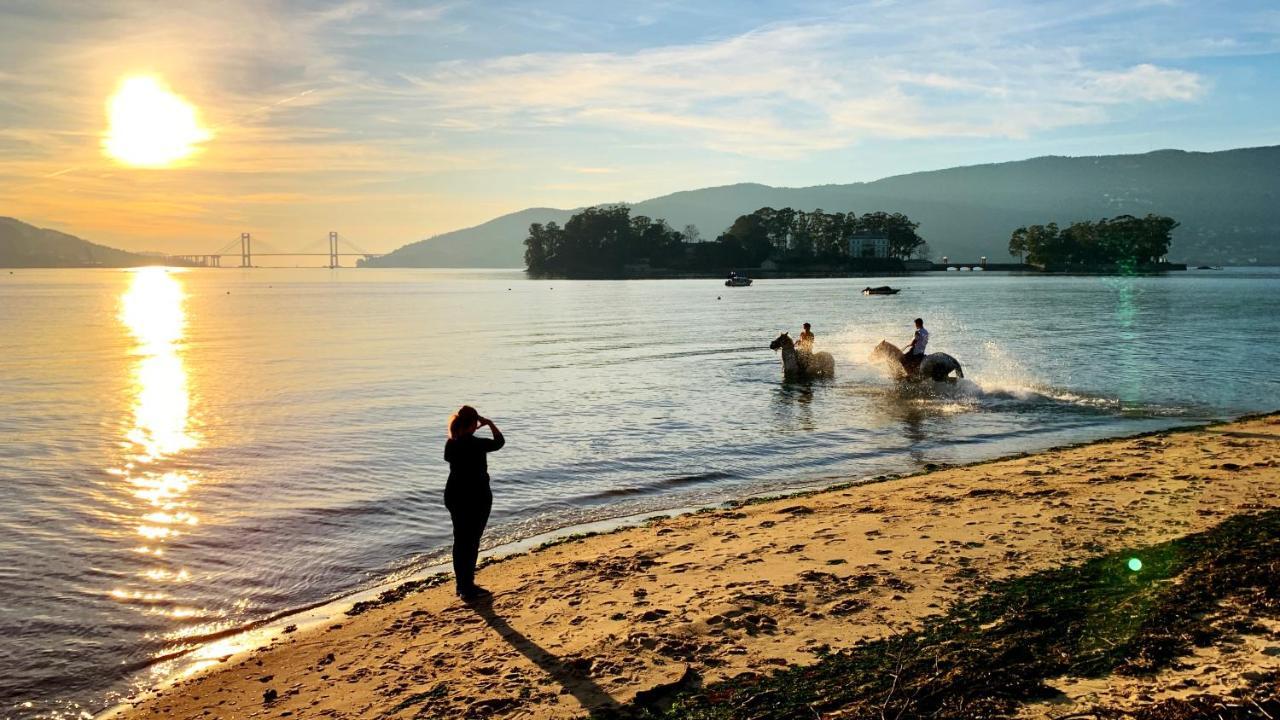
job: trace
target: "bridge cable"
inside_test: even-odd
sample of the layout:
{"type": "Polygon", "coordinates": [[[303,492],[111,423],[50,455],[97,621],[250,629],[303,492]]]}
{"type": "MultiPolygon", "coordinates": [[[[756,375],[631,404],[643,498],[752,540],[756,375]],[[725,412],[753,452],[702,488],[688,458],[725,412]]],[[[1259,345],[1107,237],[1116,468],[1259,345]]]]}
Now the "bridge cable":
{"type": "Polygon", "coordinates": [[[376,253],[371,253],[358,246],[353,242],[347,239],[343,236],[339,234],[339,242],[340,244],[344,243],[352,249],[356,250],[357,253],[364,255],[373,255],[376,253]]]}

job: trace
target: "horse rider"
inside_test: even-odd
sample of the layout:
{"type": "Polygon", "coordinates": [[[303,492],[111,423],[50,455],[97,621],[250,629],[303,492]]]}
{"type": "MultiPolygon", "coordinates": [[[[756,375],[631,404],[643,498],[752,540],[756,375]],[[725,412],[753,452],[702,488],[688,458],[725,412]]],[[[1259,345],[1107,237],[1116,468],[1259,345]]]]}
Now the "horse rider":
{"type": "Polygon", "coordinates": [[[798,340],[795,345],[796,350],[800,352],[812,353],[815,336],[811,330],[810,323],[803,323],[803,330],[800,335],[798,340]]]}
{"type": "Polygon", "coordinates": [[[925,352],[929,339],[929,333],[924,327],[922,318],[916,318],[914,322],[915,326],[914,336],[905,350],[902,363],[908,374],[916,374],[925,357],[925,352]]]}

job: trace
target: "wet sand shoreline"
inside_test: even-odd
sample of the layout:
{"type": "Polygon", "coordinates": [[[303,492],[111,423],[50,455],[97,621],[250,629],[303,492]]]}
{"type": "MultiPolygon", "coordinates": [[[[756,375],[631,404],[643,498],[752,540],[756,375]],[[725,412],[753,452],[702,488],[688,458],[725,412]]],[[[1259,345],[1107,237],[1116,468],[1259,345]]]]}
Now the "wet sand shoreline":
{"type": "Polygon", "coordinates": [[[446,716],[575,717],[585,710],[623,703],[695,673],[705,681],[814,661],[815,654],[912,628],[992,581],[1125,547],[1180,537],[1250,508],[1279,506],[1280,419],[1274,415],[1215,426],[1166,431],[870,483],[857,484],[666,518],[505,558],[480,570],[479,580],[497,593],[491,606],[466,606],[431,581],[343,621],[290,633],[270,647],[226,659],[215,669],[121,710],[126,717],[381,717],[446,716]]]}

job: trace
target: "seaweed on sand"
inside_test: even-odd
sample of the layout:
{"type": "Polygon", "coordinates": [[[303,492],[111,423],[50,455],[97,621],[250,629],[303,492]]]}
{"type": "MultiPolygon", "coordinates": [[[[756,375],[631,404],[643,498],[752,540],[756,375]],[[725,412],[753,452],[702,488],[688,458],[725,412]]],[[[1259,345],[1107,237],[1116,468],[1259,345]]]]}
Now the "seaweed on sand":
{"type": "MultiPolygon", "coordinates": [[[[1153,546],[1111,554],[1082,563],[991,584],[983,596],[960,605],[918,631],[869,642],[824,656],[815,665],[790,667],[768,677],[746,676],[684,691],[658,702],[599,712],[599,717],[716,719],[765,718],[980,718],[1009,716],[1023,703],[1057,695],[1046,681],[1064,675],[1097,677],[1114,673],[1144,677],[1169,666],[1196,646],[1207,646],[1241,626],[1241,622],[1220,622],[1232,613],[1248,616],[1280,616],[1280,510],[1232,518],[1210,530],[1153,546]],[[1232,599],[1230,611],[1221,601],[1232,599]]],[[[1279,717],[1275,682],[1254,684],[1247,698],[1200,697],[1151,705],[1142,710],[1148,720],[1173,720],[1201,716],[1210,707],[1218,708],[1207,717],[1279,717]]],[[[1099,707],[1095,717],[1118,717],[1099,707]]]]}
{"type": "Polygon", "coordinates": [[[380,593],[376,599],[356,602],[344,614],[352,617],[360,615],[370,610],[396,602],[412,594],[444,584],[451,577],[443,574],[437,574],[423,579],[408,581],[380,593]]]}
{"type": "Polygon", "coordinates": [[[1225,696],[1210,694],[1201,694],[1182,699],[1168,699],[1136,710],[1125,709],[1098,708],[1091,712],[1091,717],[1097,720],[1198,720],[1209,718],[1216,720],[1239,720],[1245,718],[1265,718],[1269,720],[1280,718],[1280,673],[1266,673],[1249,687],[1225,696]]]}

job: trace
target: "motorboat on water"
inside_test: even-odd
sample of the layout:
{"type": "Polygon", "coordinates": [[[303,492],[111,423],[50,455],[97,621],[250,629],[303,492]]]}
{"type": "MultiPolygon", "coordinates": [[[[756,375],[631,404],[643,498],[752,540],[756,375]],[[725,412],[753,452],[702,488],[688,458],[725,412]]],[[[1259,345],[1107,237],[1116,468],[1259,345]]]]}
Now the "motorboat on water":
{"type": "Polygon", "coordinates": [[[863,296],[879,295],[893,295],[899,293],[901,289],[896,289],[889,286],[880,286],[876,287],[865,287],[862,291],[863,296]]]}
{"type": "Polygon", "coordinates": [[[753,280],[745,275],[740,275],[735,272],[731,272],[723,284],[727,287],[743,287],[750,286],[753,280]]]}

